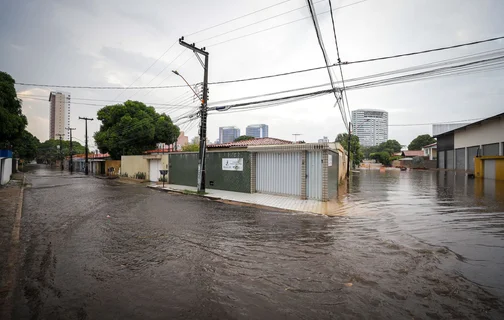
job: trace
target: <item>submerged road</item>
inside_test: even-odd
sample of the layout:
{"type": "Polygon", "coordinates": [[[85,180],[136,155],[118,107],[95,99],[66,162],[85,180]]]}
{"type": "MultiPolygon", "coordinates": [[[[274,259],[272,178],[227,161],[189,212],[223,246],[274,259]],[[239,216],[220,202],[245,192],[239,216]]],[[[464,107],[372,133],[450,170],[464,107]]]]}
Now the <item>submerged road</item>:
{"type": "Polygon", "coordinates": [[[64,173],[41,166],[25,175],[29,185],[25,190],[20,235],[19,262],[10,313],[13,319],[355,319],[502,319],[504,315],[504,203],[495,194],[475,193],[473,182],[463,182],[462,191],[456,178],[429,172],[394,173],[364,172],[354,177],[350,194],[340,199],[341,205],[335,217],[277,212],[250,207],[225,204],[193,196],[167,194],[138,185],[64,173]]]}

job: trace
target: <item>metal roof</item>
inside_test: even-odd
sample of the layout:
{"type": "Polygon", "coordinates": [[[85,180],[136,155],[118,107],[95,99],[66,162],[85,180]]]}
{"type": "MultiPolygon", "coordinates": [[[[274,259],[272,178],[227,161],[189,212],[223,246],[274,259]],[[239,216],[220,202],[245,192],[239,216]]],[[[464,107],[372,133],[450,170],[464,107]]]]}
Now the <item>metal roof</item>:
{"type": "Polygon", "coordinates": [[[448,131],[444,132],[440,134],[434,135],[434,138],[448,134],[454,133],[455,131],[467,128],[468,127],[473,125],[480,124],[486,121],[497,119],[503,117],[504,117],[504,112],[499,114],[498,114],[481,120],[467,124],[461,127],[448,131]]]}

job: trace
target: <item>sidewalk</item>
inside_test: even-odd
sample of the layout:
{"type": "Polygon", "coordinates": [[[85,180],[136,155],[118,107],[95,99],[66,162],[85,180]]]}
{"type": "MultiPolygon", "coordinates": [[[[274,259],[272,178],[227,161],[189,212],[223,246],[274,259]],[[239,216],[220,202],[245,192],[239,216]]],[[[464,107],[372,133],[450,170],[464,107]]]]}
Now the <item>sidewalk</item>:
{"type": "Polygon", "coordinates": [[[12,280],[11,278],[12,272],[16,266],[17,260],[16,251],[12,248],[16,246],[16,239],[18,239],[19,223],[17,215],[21,204],[22,198],[21,191],[22,193],[23,176],[23,172],[14,173],[10,182],[5,185],[0,187],[0,319],[3,315],[3,309],[7,306],[10,295],[12,291],[12,280]]]}
{"type": "MultiPolygon", "coordinates": [[[[243,193],[220,190],[212,189],[206,189],[206,194],[202,196],[212,199],[231,201],[255,205],[282,209],[285,210],[322,214],[326,214],[330,208],[336,204],[329,202],[324,202],[313,200],[302,200],[296,197],[272,195],[257,193],[243,193]]],[[[151,185],[150,188],[167,191],[178,192],[182,193],[185,191],[196,192],[197,188],[195,187],[169,184],[165,184],[164,190],[162,185],[151,185]]]]}

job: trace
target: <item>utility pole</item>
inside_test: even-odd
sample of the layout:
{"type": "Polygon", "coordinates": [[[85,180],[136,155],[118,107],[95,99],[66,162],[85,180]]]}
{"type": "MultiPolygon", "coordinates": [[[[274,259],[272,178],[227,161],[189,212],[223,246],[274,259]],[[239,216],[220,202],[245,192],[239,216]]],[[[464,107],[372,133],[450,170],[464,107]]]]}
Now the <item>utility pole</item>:
{"type": "Polygon", "coordinates": [[[57,134],[55,135],[59,136],[59,152],[60,164],[61,170],[64,170],[64,166],[63,162],[64,160],[62,146],[62,136],[63,138],[64,134],[57,134]]]}
{"type": "Polygon", "coordinates": [[[350,167],[351,143],[351,122],[349,122],[348,133],[349,131],[348,138],[348,150],[347,148],[348,155],[347,166],[347,170],[346,177],[349,178],[350,174],[350,167]]]}
{"type": "Polygon", "coordinates": [[[76,128],[72,128],[68,127],[69,128],[65,128],[70,131],[70,157],[69,166],[69,170],[72,174],[73,170],[73,148],[72,135],[72,131],[75,130],[76,130],[76,128]]]}
{"type": "Polygon", "coordinates": [[[81,117],[78,119],[85,120],[85,175],[88,175],[89,171],[88,166],[88,142],[87,125],[87,121],[93,121],[93,118],[81,117]]]}
{"type": "Polygon", "coordinates": [[[198,165],[198,176],[197,187],[199,193],[205,192],[205,165],[206,151],[207,129],[207,114],[208,84],[208,63],[209,53],[205,51],[206,49],[205,47],[201,48],[197,48],[194,43],[190,44],[184,42],[184,37],[179,38],[179,44],[193,51],[198,59],[204,70],[203,89],[203,97],[201,101],[200,113],[201,121],[199,134],[200,138],[199,154],[198,165]],[[201,59],[200,55],[204,56],[204,63],[201,59]]]}

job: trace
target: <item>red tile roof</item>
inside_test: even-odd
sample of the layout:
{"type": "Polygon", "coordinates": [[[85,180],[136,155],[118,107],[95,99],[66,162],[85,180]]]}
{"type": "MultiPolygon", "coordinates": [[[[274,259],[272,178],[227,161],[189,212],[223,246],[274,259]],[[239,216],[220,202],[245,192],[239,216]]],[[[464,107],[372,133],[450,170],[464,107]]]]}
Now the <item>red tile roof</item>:
{"type": "Polygon", "coordinates": [[[274,138],[255,138],[257,139],[246,140],[242,141],[208,145],[208,148],[223,148],[242,147],[262,145],[273,145],[294,144],[292,143],[294,142],[285,140],[274,138]]]}
{"type": "Polygon", "coordinates": [[[420,150],[405,150],[407,151],[402,151],[405,157],[422,157],[424,156],[424,152],[420,150]]]}

